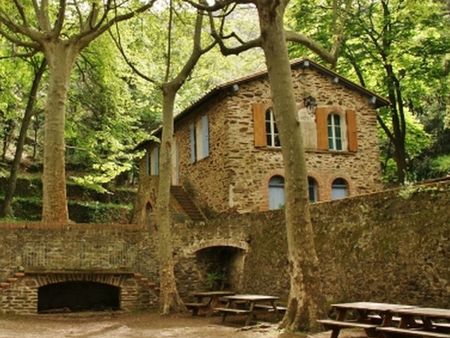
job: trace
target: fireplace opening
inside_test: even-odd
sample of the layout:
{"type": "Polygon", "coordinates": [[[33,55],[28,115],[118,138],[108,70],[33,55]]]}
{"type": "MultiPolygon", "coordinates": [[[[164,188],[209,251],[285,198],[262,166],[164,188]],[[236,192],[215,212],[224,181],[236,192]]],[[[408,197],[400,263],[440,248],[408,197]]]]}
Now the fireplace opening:
{"type": "Polygon", "coordinates": [[[235,290],[239,290],[241,286],[245,255],[245,251],[239,248],[227,246],[212,246],[200,250],[196,252],[197,266],[207,287],[212,290],[223,290],[228,289],[235,290]]]}
{"type": "Polygon", "coordinates": [[[38,313],[64,312],[98,311],[115,310],[120,310],[120,288],[118,287],[106,284],[86,281],[71,281],[67,282],[55,283],[43,286],[38,289],[38,313]]]}

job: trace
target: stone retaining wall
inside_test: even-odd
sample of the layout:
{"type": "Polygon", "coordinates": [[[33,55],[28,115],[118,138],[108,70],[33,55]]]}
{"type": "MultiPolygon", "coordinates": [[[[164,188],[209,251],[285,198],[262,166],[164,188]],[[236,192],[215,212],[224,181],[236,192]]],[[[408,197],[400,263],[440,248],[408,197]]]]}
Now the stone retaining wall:
{"type": "MultiPolygon", "coordinates": [[[[450,308],[450,181],[441,183],[390,191],[312,205],[312,213],[325,296],[329,302],[362,300],[405,303],[450,308]]],[[[0,224],[0,312],[33,313],[36,290],[39,286],[36,275],[30,276],[29,271],[43,275],[50,272],[59,273],[75,272],[79,274],[122,272],[158,284],[158,271],[156,253],[156,229],[127,225],[93,225],[73,224],[61,227],[36,223],[21,224],[0,224]],[[18,272],[25,272],[25,277],[7,282],[18,272]]],[[[196,253],[202,249],[220,246],[235,248],[241,255],[237,264],[244,273],[236,279],[236,291],[243,292],[275,294],[286,300],[289,288],[287,268],[285,229],[283,210],[270,212],[247,214],[227,214],[206,223],[183,223],[174,225],[174,244],[178,285],[181,295],[186,299],[193,290],[205,289],[206,284],[196,260],[196,253]]],[[[155,307],[157,294],[151,297],[133,277],[123,284],[130,287],[122,291],[140,299],[131,305],[121,304],[129,310],[155,307]]]]}

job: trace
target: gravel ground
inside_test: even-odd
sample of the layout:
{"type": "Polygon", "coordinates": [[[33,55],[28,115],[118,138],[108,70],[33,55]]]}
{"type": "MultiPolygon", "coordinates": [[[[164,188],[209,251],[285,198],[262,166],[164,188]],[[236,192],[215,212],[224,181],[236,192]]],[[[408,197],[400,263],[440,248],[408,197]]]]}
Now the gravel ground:
{"type": "MultiPolygon", "coordinates": [[[[110,338],[214,338],[218,337],[225,338],[297,338],[303,336],[283,333],[277,329],[277,325],[273,323],[261,323],[248,327],[242,327],[243,323],[242,318],[227,317],[227,321],[223,324],[220,317],[193,317],[189,315],[183,315],[164,317],[154,313],[125,314],[109,313],[82,313],[78,314],[69,314],[25,316],[12,316],[6,315],[0,316],[0,338],[110,338]]],[[[355,331],[345,331],[339,338],[356,338],[365,337],[363,333],[355,331]]],[[[313,335],[313,338],[329,338],[329,332],[313,335]]]]}

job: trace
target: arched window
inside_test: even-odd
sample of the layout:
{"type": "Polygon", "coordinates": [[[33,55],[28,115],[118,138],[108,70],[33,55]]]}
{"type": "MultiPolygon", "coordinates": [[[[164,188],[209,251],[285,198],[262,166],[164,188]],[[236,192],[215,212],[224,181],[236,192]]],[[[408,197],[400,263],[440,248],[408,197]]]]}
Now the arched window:
{"type": "Polygon", "coordinates": [[[333,113],[332,113],[328,115],[328,146],[329,150],[343,150],[342,140],[341,119],[340,115],[333,113]]]}
{"type": "Polygon", "coordinates": [[[318,188],[317,181],[312,177],[308,177],[308,193],[310,202],[314,202],[313,203],[318,201],[318,188]]]}
{"type": "Polygon", "coordinates": [[[272,108],[268,108],[265,113],[265,122],[266,138],[266,142],[267,146],[272,147],[280,147],[281,145],[280,143],[278,130],[276,124],[275,119],[272,108]]]}
{"type": "Polygon", "coordinates": [[[281,176],[273,176],[269,181],[269,209],[278,209],[284,206],[285,202],[284,185],[284,178],[281,176]]]}
{"type": "Polygon", "coordinates": [[[335,200],[345,198],[348,196],[348,185],[347,181],[341,178],[336,178],[332,183],[332,197],[331,195],[332,200],[335,200]]]}

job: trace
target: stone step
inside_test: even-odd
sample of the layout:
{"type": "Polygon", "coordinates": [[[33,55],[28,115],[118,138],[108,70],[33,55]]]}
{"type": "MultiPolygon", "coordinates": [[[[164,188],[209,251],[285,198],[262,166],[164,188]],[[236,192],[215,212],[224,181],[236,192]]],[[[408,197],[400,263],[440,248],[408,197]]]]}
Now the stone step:
{"type": "Polygon", "coordinates": [[[0,284],[0,288],[4,288],[3,289],[10,287],[10,283],[6,282],[1,282],[0,284]]]}
{"type": "Polygon", "coordinates": [[[14,277],[10,277],[5,280],[9,283],[13,283],[17,281],[19,279],[14,277]]]}
{"type": "Polygon", "coordinates": [[[14,277],[19,278],[21,278],[25,276],[25,273],[21,272],[16,272],[15,274],[14,272],[14,277]]]}

